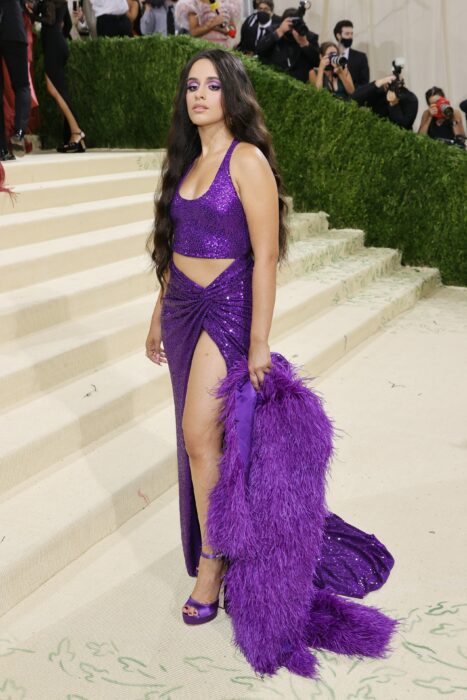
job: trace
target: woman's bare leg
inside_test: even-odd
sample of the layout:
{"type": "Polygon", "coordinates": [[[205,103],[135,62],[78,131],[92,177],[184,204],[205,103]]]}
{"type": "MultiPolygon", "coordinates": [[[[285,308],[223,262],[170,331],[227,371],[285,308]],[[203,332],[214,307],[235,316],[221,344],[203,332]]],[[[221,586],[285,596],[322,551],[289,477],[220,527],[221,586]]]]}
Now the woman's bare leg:
{"type": "MultiPolygon", "coordinates": [[[[209,493],[218,481],[219,475],[218,463],[222,448],[222,428],[218,423],[219,400],[215,399],[210,393],[220,379],[226,375],[226,364],[217,346],[207,333],[202,331],[193,355],[185,402],[183,421],[183,430],[185,445],[189,458],[195,498],[201,533],[201,539],[204,551],[213,552],[212,548],[206,540],[206,521],[209,498],[209,493]]],[[[207,559],[200,556],[198,578],[191,596],[200,603],[211,603],[218,597],[220,580],[224,564],[222,559],[207,559]]],[[[183,611],[196,614],[195,609],[191,606],[185,606],[183,611]]]]}
{"type": "Polygon", "coordinates": [[[72,140],[77,140],[76,135],[81,133],[81,130],[73,114],[68,106],[66,102],[55,87],[50,79],[46,74],[46,79],[47,89],[50,95],[54,98],[68,123],[72,136],[75,135],[75,139],[72,138],[72,140]]]}

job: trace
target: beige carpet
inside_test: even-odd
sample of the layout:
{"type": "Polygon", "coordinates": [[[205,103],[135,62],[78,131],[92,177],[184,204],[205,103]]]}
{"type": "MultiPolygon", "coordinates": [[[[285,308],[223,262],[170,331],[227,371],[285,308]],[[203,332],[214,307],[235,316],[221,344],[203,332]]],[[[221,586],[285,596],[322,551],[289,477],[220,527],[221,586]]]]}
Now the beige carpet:
{"type": "Polygon", "coordinates": [[[282,671],[273,678],[258,678],[232,644],[231,624],[222,610],[215,621],[199,628],[186,628],[179,611],[191,591],[192,581],[185,573],[179,539],[177,489],[173,488],[92,549],[0,619],[0,700],[177,700],[181,699],[232,700],[287,698],[305,700],[423,700],[447,695],[455,700],[467,699],[467,567],[466,563],[467,377],[467,289],[442,288],[360,346],[315,383],[340,431],[337,455],[333,463],[328,500],[332,510],[356,525],[376,534],[394,554],[397,563],[385,587],[365,600],[404,620],[390,657],[382,662],[319,653],[321,681],[309,681],[282,671]]]}

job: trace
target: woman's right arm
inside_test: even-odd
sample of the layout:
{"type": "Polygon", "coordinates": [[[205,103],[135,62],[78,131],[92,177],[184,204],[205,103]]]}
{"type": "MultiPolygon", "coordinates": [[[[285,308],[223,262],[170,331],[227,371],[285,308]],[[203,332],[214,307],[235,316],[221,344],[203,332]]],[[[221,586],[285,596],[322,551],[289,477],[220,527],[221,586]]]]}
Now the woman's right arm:
{"type": "Polygon", "coordinates": [[[198,16],[194,13],[189,13],[188,16],[189,27],[189,31],[191,36],[196,37],[202,36],[213,30],[216,27],[224,22],[225,18],[221,15],[217,15],[210,20],[208,20],[205,24],[201,25],[198,24],[198,16]]]}
{"type": "Polygon", "coordinates": [[[432,115],[429,109],[426,109],[423,114],[418,132],[419,133],[424,134],[428,134],[428,130],[432,120],[432,115]]]}
{"type": "MultiPolygon", "coordinates": [[[[327,56],[321,58],[317,72],[315,75],[315,79],[314,84],[317,89],[322,89],[323,87],[324,75],[324,71],[325,67],[330,62],[327,56]]],[[[314,81],[309,81],[312,82],[314,81]]]]}
{"type": "Polygon", "coordinates": [[[167,362],[165,352],[161,346],[161,313],[164,294],[170,279],[170,272],[168,269],[164,277],[165,285],[164,292],[161,287],[151,319],[150,326],[145,345],[146,347],[146,354],[149,359],[156,364],[160,365],[167,362]]]}

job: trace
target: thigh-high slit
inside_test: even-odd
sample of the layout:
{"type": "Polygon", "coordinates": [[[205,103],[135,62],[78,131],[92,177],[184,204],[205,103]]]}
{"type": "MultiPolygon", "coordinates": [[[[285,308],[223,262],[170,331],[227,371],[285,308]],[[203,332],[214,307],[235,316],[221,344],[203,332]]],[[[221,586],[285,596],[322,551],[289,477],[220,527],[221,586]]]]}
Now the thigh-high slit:
{"type": "Polygon", "coordinates": [[[183,439],[182,422],[187,387],[193,354],[201,332],[205,331],[216,344],[224,359],[228,371],[234,363],[248,352],[252,306],[252,261],[249,257],[236,259],[209,284],[205,288],[192,280],[171,262],[170,267],[170,280],[164,298],[161,317],[162,337],[170,371],[174,396],[177,436],[180,518],[183,549],[188,573],[195,577],[200,554],[201,538],[188,457],[183,439]]]}
{"type": "MultiPolygon", "coordinates": [[[[170,280],[163,300],[161,322],[162,338],[170,372],[174,396],[176,424],[181,535],[186,567],[189,575],[195,576],[200,554],[201,538],[188,456],[185,447],[182,428],[182,421],[192,357],[201,332],[205,331],[216,344],[225,361],[228,373],[237,360],[248,355],[252,313],[252,283],[253,261],[250,256],[236,259],[209,284],[204,287],[193,281],[170,261],[170,280]]],[[[342,595],[362,598],[370,591],[380,588],[386,580],[394,563],[393,558],[386,548],[376,537],[357,528],[333,513],[328,513],[325,524],[323,546],[314,577],[314,585],[342,595]]]]}

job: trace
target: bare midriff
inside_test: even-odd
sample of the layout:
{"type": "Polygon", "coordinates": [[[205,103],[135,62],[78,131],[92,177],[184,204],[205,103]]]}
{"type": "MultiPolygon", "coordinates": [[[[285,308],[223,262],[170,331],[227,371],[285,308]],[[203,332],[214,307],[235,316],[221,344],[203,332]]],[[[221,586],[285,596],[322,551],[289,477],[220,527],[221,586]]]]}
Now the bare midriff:
{"type": "Polygon", "coordinates": [[[179,270],[197,284],[204,287],[208,286],[217,277],[236,259],[234,258],[205,258],[193,257],[180,254],[174,251],[173,254],[173,262],[179,270]]]}

